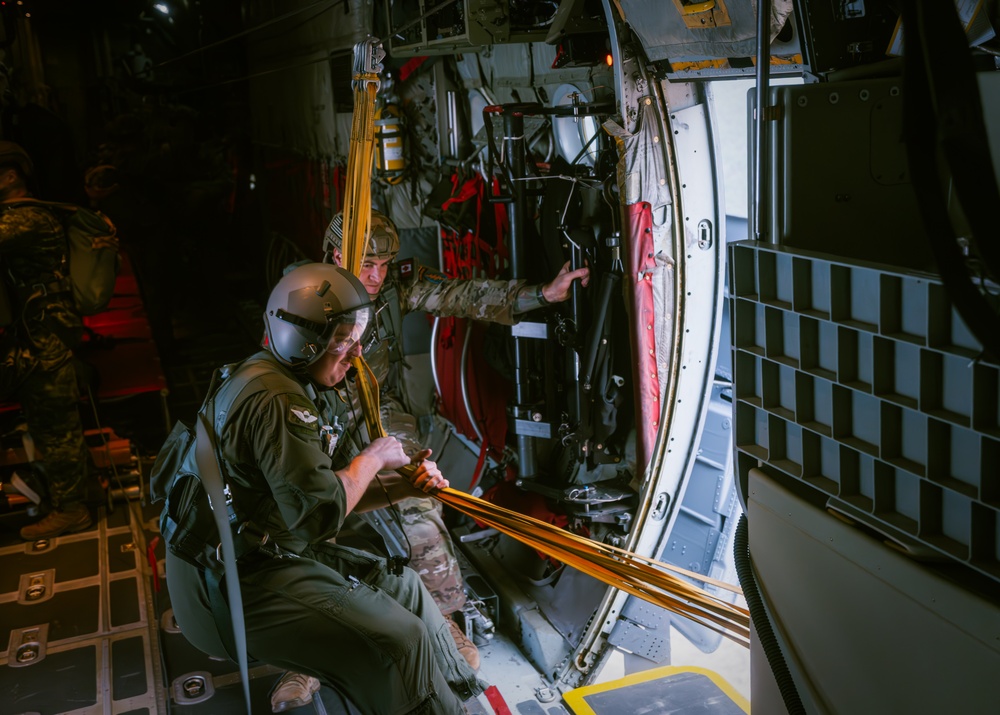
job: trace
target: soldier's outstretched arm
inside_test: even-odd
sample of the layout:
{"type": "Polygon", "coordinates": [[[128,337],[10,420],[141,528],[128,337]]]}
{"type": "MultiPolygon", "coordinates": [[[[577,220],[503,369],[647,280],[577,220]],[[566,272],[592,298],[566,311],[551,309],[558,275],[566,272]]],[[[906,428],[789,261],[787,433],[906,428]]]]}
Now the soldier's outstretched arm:
{"type": "Polygon", "coordinates": [[[589,281],[589,270],[587,266],[571,271],[567,261],[550,283],[523,286],[517,294],[513,309],[514,315],[518,315],[555,303],[563,302],[570,297],[573,280],[580,279],[583,286],[587,285],[589,281]]]}
{"type": "Polygon", "coordinates": [[[553,279],[548,283],[541,286],[541,292],[545,301],[549,303],[563,302],[569,299],[573,280],[580,279],[582,286],[586,287],[589,283],[590,269],[586,266],[571,271],[568,260],[553,279]]]}
{"type": "Polygon", "coordinates": [[[462,317],[504,324],[516,324],[519,315],[552,303],[562,302],[569,298],[573,280],[579,279],[585,287],[589,281],[589,268],[585,267],[570,271],[568,261],[550,283],[529,285],[522,280],[449,279],[439,273],[423,267],[419,268],[416,278],[403,286],[403,301],[405,313],[422,309],[435,315],[462,317]]]}

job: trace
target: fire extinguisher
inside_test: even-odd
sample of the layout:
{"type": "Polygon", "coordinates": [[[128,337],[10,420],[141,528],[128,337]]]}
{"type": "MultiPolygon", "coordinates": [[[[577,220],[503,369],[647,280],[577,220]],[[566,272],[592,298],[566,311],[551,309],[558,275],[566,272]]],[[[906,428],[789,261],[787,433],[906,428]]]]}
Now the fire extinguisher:
{"type": "Polygon", "coordinates": [[[403,114],[398,105],[394,104],[388,104],[376,110],[374,123],[375,137],[375,168],[378,175],[390,184],[399,183],[402,179],[406,168],[404,122],[403,114]]]}

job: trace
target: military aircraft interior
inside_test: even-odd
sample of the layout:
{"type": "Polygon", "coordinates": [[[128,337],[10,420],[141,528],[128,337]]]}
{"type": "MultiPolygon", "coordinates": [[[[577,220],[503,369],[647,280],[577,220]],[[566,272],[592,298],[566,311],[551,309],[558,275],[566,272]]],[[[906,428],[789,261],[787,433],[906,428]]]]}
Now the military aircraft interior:
{"type": "MultiPolygon", "coordinates": [[[[1000,56],[1000,9],[994,0],[247,0],[223,4],[194,0],[0,1],[0,139],[22,145],[34,163],[28,186],[36,197],[98,210],[115,224],[119,243],[113,295],[105,309],[83,317],[84,339],[72,352],[90,464],[85,499],[93,523],[49,538],[24,540],[20,530],[47,515],[46,462],[16,395],[0,398],[0,715],[359,713],[357,683],[322,683],[302,699],[274,704],[285,669],[249,654],[220,659],[193,646],[173,615],[156,459],[178,420],[192,426],[219,369],[262,350],[269,291],[295,265],[330,260],[330,220],[341,215],[346,266],[354,236],[375,247],[375,211],[388,218],[397,237],[362,363],[386,344],[392,394],[456,493],[437,499],[461,573],[463,606],[447,616],[475,648],[483,692],[462,702],[466,712],[503,715],[996,713],[992,679],[1000,669],[1000,56]],[[508,320],[492,317],[489,304],[406,302],[414,283],[443,287],[484,280],[528,286],[533,297],[508,320]],[[560,272],[582,269],[564,297],[545,298],[560,272]]],[[[413,566],[416,552],[393,505],[347,521],[337,540],[413,566]]],[[[0,346],[22,334],[0,306],[0,346]]],[[[5,225],[0,212],[0,281],[8,280],[5,225]]]]}

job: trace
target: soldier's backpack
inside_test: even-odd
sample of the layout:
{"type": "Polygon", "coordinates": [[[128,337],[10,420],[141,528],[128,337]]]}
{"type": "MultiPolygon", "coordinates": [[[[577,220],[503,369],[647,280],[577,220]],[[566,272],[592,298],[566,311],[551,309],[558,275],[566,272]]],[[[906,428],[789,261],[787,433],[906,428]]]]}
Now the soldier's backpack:
{"type": "MultiPolygon", "coordinates": [[[[220,535],[196,456],[197,440],[196,428],[178,420],[158,453],[150,474],[149,485],[151,502],[167,501],[160,518],[160,531],[166,546],[174,555],[200,568],[218,569],[221,564],[218,551],[220,535]]],[[[214,406],[213,398],[222,384],[243,362],[217,369],[198,414],[208,416],[207,423],[212,432],[205,435],[215,450],[215,440],[212,415],[209,408],[214,406]]],[[[230,410],[234,410],[249,393],[244,394],[251,381],[267,371],[257,366],[249,366],[244,373],[246,380],[233,400],[230,410]]],[[[231,525],[237,525],[240,518],[228,492],[229,486],[223,473],[222,478],[227,492],[226,515],[231,525]]]]}
{"type": "Polygon", "coordinates": [[[115,227],[111,220],[99,211],[72,204],[45,201],[28,198],[21,198],[4,204],[5,209],[31,204],[44,206],[54,213],[63,225],[67,235],[68,248],[67,255],[68,266],[64,266],[62,272],[63,289],[72,293],[76,310],[82,315],[92,315],[106,309],[113,295],[115,283],[120,266],[119,245],[115,227]]]}
{"type": "MultiPolygon", "coordinates": [[[[198,424],[194,429],[178,421],[157,457],[150,479],[150,496],[154,503],[163,499],[168,501],[160,517],[160,530],[168,549],[175,555],[204,570],[211,610],[219,636],[231,658],[238,661],[246,706],[250,713],[248,662],[241,592],[238,575],[235,538],[226,527],[236,527],[240,522],[218,453],[213,427],[214,397],[220,383],[231,375],[239,365],[229,365],[215,372],[207,394],[197,416],[198,424]],[[213,512],[213,503],[220,512],[213,512]]],[[[251,366],[246,374],[247,378],[230,407],[235,409],[250,382],[266,370],[251,366]]],[[[266,536],[257,546],[263,546],[266,536]]]]}
{"type": "MultiPolygon", "coordinates": [[[[149,486],[151,503],[167,500],[160,517],[160,532],[166,546],[173,554],[200,568],[219,568],[215,547],[221,541],[210,501],[201,477],[196,454],[197,438],[195,427],[178,420],[159,451],[150,474],[149,486]]],[[[214,372],[210,386],[198,414],[205,414],[224,376],[228,376],[230,365],[214,372]]]]}
{"type": "Polygon", "coordinates": [[[92,315],[106,309],[113,295],[117,275],[120,268],[119,243],[114,224],[101,212],[83,207],[63,204],[53,206],[53,210],[69,212],[64,220],[69,244],[69,277],[77,310],[83,315],[92,315]]]}
{"type": "Polygon", "coordinates": [[[219,543],[218,531],[206,491],[199,476],[195,452],[196,437],[194,428],[181,421],[177,421],[157,457],[150,476],[150,499],[154,504],[166,498],[167,502],[160,517],[160,531],[166,547],[177,556],[194,565],[203,568],[217,568],[214,545],[219,543]]]}

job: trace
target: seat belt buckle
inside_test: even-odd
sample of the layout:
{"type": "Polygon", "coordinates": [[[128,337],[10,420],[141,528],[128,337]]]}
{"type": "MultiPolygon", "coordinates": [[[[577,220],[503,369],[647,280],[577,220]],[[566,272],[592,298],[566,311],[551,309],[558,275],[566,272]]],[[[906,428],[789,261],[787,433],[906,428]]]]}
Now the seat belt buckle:
{"type": "Polygon", "coordinates": [[[236,531],[237,535],[248,537],[254,539],[258,542],[258,546],[262,546],[270,541],[268,532],[261,530],[252,522],[245,521],[239,525],[236,531]]]}
{"type": "MultiPolygon", "coordinates": [[[[224,505],[229,508],[232,504],[232,493],[229,485],[224,483],[223,486],[223,494],[225,498],[224,505]]],[[[210,508],[214,511],[215,507],[212,503],[211,497],[209,495],[208,501],[210,508]]]]}
{"type": "Polygon", "coordinates": [[[410,560],[408,556],[393,555],[387,559],[387,572],[392,575],[397,576],[402,576],[404,567],[407,566],[410,560]]]}

